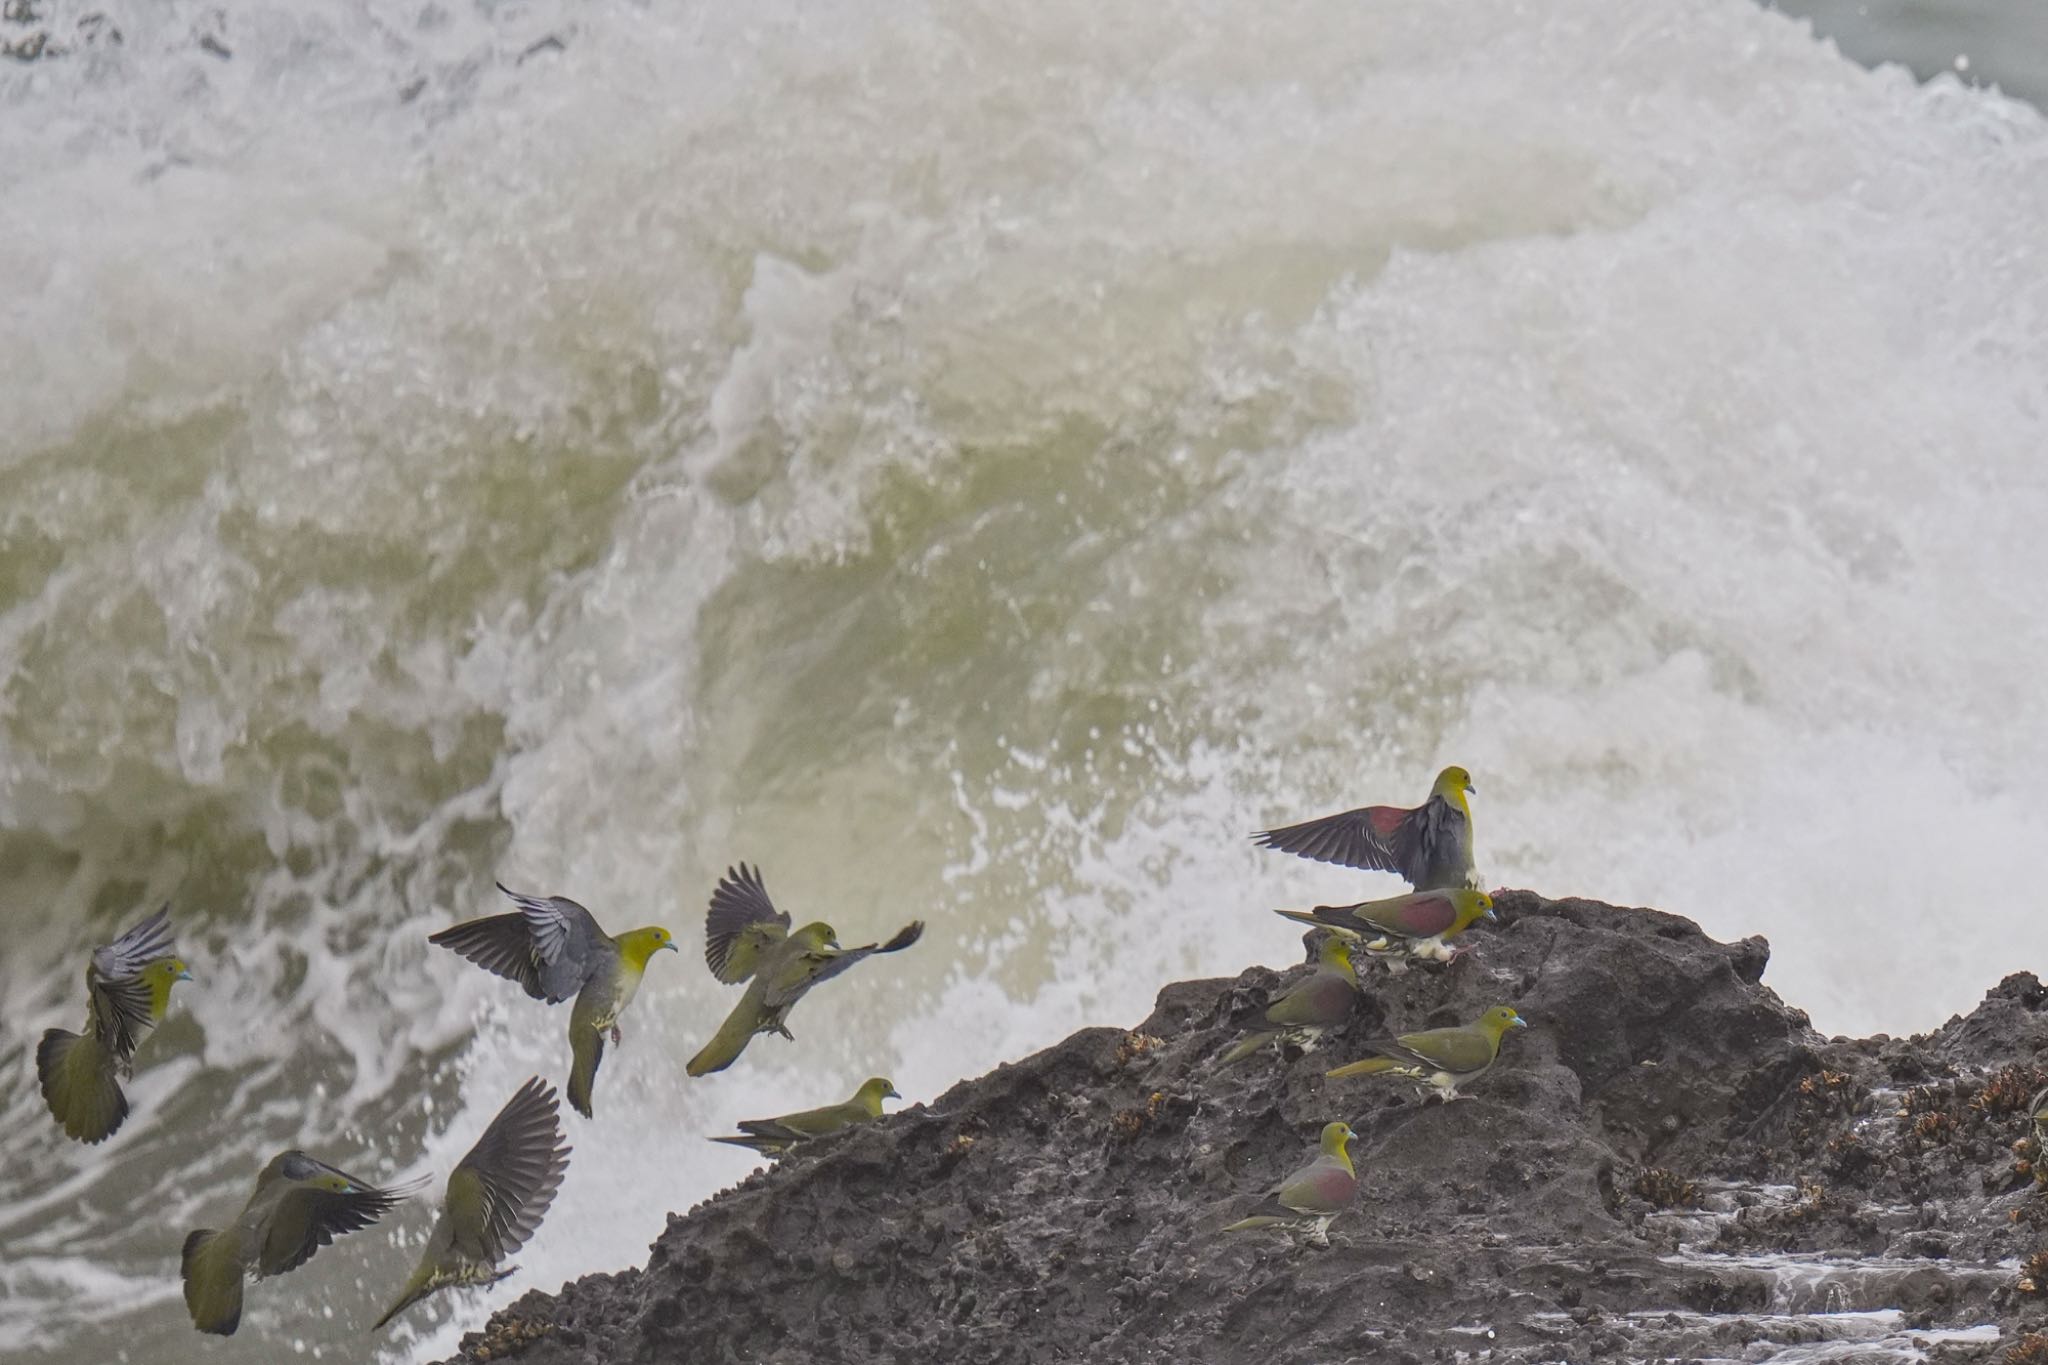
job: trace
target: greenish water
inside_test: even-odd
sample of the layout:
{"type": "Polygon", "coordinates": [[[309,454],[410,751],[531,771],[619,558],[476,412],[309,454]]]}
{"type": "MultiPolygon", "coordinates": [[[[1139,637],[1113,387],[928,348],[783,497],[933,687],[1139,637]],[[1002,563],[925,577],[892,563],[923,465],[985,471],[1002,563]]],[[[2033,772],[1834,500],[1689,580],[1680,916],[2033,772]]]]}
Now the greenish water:
{"type": "MultiPolygon", "coordinates": [[[[1768,981],[1832,1032],[1925,1029],[2048,951],[2029,881],[2048,781],[2044,416],[2044,123],[2018,101],[1849,63],[1801,25],[1746,3],[907,8],[890,19],[828,7],[109,6],[124,37],[0,71],[0,238],[15,248],[0,365],[0,1352],[11,1362],[432,1359],[520,1288],[638,1259],[664,1217],[744,1175],[747,1156],[697,1139],[741,1119],[837,1099],[879,1070],[915,1101],[1087,1023],[1135,1022],[1163,982],[1297,953],[1273,907],[1391,892],[1386,880],[1260,853],[1249,830],[1369,800],[1417,800],[1442,762],[1475,772],[1481,864],[1492,882],[1657,906],[1775,944],[1768,981]],[[373,1349],[362,1332],[409,1266],[431,1218],[425,1203],[252,1290],[241,1334],[204,1342],[186,1325],[174,1270],[184,1231],[228,1217],[266,1156],[294,1143],[377,1179],[444,1173],[524,1076],[566,1074],[565,1019],[425,943],[433,928],[502,907],[492,881],[582,899],[609,929],[666,923],[687,949],[657,962],[605,1067],[560,1200],[504,1290],[440,1299],[373,1349]],[[85,954],[166,898],[197,976],[139,1060],[129,1127],[100,1149],[64,1143],[35,1093],[31,1051],[44,1027],[76,1026],[85,954]],[[778,901],[858,942],[924,917],[924,943],[849,974],[719,1077],[686,1083],[680,1068],[732,1003],[695,959],[710,886],[736,860],[759,862],[778,901]]],[[[1880,12],[1842,31],[1848,51],[1948,63],[1880,12]]],[[[2030,20],[2015,17],[1997,54],[2024,75],[2030,20]]]]}

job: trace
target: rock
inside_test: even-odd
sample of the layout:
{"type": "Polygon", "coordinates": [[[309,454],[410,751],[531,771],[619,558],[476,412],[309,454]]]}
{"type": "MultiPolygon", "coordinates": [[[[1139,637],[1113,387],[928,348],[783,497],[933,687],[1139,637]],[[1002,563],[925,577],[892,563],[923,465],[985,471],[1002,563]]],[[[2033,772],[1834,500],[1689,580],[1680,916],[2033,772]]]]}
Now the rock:
{"type": "MultiPolygon", "coordinates": [[[[2010,1266],[2042,1245],[2048,1200],[2019,1169],[2024,1086],[2048,1075],[2048,993],[2032,975],[2008,976],[1974,1013],[1920,1039],[1825,1040],[1760,981],[1769,950],[1760,938],[1723,945],[1676,915],[1512,892],[1498,896],[1499,926],[1473,931],[1476,951],[1443,968],[1369,974],[1371,1005],[1309,1056],[1268,1054],[1223,1070],[1215,1064],[1251,1010],[1295,974],[1254,967],[1236,979],[1174,983],[1135,1030],[1095,1028],[955,1087],[935,1101],[820,1141],[667,1224],[646,1266],[525,1295],[462,1343],[466,1359],[568,1362],[1227,1361],[1576,1360],[1718,1356],[1760,1360],[1794,1344],[1844,1358],[1927,1358],[1911,1334],[1998,1323],[2009,1346],[2042,1316],[2010,1266]],[[1400,1078],[1327,1079],[1376,1032],[1462,1022],[1494,1003],[1513,1002],[1533,1026],[1508,1038],[1502,1062],[1457,1103],[1425,1102],[1400,1078]],[[1305,1153],[1322,1122],[1351,1121],[1364,1188],[1325,1248],[1298,1248],[1281,1234],[1217,1232],[1305,1153]]],[[[1989,1359],[1999,1342],[1942,1341],[1941,1360],[1989,1359]]]]}

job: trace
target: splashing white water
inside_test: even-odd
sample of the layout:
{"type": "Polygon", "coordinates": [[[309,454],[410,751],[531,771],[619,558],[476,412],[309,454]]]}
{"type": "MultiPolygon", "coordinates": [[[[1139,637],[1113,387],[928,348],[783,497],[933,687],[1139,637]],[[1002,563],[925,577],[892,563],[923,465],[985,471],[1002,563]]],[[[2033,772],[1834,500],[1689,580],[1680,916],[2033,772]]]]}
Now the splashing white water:
{"type": "MultiPolygon", "coordinates": [[[[915,1099],[1090,1022],[1134,1022],[1165,980],[1292,957],[1295,935],[1265,909],[1392,887],[1251,848],[1249,829],[1368,800],[1418,800],[1441,761],[1475,771],[1482,864],[1495,881],[1663,907],[1775,945],[1770,982],[1832,1030],[1926,1028],[2048,947],[2022,877],[2048,787],[2044,539],[2044,131],[2038,115],[1992,96],[1856,70],[1790,23],[1731,0],[1682,8],[1571,0],[1547,6],[898,7],[894,12],[321,4],[247,8],[199,49],[210,7],[108,6],[124,42],[0,73],[0,235],[27,264],[0,319],[10,418],[0,437],[0,608],[10,945],[0,976],[9,1065],[0,1095],[0,1346],[27,1359],[107,1359],[138,1333],[197,1360],[173,1280],[183,1230],[230,1214],[265,1155],[296,1142],[378,1177],[446,1170],[525,1074],[563,1075],[565,1018],[424,944],[433,926],[498,909],[489,881],[577,895],[612,929],[661,921],[690,939],[721,867],[756,859],[779,902],[861,939],[929,918],[919,950],[862,966],[718,1078],[686,1083],[680,1067],[733,1001],[690,961],[658,960],[605,1069],[558,1204],[507,1290],[439,1301],[393,1332],[390,1359],[431,1359],[512,1290],[638,1259],[663,1217],[737,1177],[748,1159],[695,1136],[844,1094],[879,1069],[915,1099]],[[62,1146],[34,1095],[26,1041],[76,1012],[76,963],[138,906],[172,895],[199,976],[143,1059],[131,1126],[103,1149],[62,1146]]],[[[346,1359],[418,1248],[425,1208],[253,1290],[238,1359],[288,1340],[346,1359]]]]}

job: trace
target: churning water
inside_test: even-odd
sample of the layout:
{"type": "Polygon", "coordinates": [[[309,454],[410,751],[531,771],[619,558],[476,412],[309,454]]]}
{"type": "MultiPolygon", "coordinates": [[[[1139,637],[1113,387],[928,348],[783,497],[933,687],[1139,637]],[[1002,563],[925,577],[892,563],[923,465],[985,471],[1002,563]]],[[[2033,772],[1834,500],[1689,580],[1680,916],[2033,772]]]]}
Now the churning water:
{"type": "Polygon", "coordinates": [[[913,1100],[1089,1023],[1134,1023],[1164,981],[1294,959],[1298,937],[1268,907],[1392,892],[1392,882],[1256,851],[1249,830],[1367,800],[1417,800],[1442,762],[1471,767],[1489,881],[1663,907],[1776,947],[1768,981],[1830,1031],[1925,1029],[2048,949],[2035,883],[2048,783],[2048,128],[2034,108],[1955,83],[1854,66],[1799,23],[1734,0],[824,6],[258,0],[234,7],[141,0],[62,14],[67,55],[0,67],[0,1179],[0,1353],[17,1362],[353,1360],[426,1231],[431,1200],[253,1290],[240,1336],[204,1343],[186,1325],[174,1269],[184,1230],[230,1216],[266,1155],[296,1143],[376,1178],[445,1171],[525,1074],[566,1075],[565,1018],[424,942],[433,927],[501,908],[491,880],[583,899],[609,928],[666,923],[688,950],[654,963],[524,1274],[491,1296],[445,1295],[391,1333],[385,1359],[428,1358],[521,1287],[637,1260],[663,1220],[749,1168],[701,1135],[892,1075],[913,1100]],[[197,976],[141,1056],[127,1129],[96,1150],[63,1142],[34,1092],[33,1038],[77,1019],[85,952],[166,898],[197,976]],[[851,943],[927,918],[925,943],[842,978],[723,1075],[686,1083],[681,1066],[733,1001],[694,958],[712,881],[744,857],[798,918],[831,917],[851,943]]]}

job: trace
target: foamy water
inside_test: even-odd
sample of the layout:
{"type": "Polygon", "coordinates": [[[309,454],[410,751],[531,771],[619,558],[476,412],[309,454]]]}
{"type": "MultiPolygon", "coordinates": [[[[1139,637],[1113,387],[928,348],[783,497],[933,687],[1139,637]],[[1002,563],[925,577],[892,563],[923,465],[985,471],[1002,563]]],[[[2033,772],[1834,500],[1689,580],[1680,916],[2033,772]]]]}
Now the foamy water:
{"type": "Polygon", "coordinates": [[[11,1361],[354,1359],[427,1230],[429,1202],[251,1291],[239,1336],[202,1342],[186,1323],[174,1273],[184,1231],[232,1216],[263,1158],[294,1143],[376,1178],[445,1172],[526,1074],[566,1075],[565,1015],[425,944],[433,927],[501,908],[491,881],[582,899],[608,928],[667,923],[687,950],[655,962],[603,1072],[558,1204],[505,1287],[438,1299],[392,1332],[384,1360],[431,1359],[523,1287],[638,1260],[663,1219],[746,1172],[746,1154],[696,1140],[741,1119],[837,1099],[878,1070],[914,1100],[1089,1023],[1135,1023],[1164,981],[1294,958],[1297,935],[1267,908],[1393,891],[1392,881],[1259,852],[1249,830],[1367,800],[1418,800],[1444,761],[1475,772],[1481,864],[1491,882],[1663,907],[1775,946],[1767,981],[1831,1031],[1926,1029],[2048,950],[2030,874],[2048,787],[2044,513],[2048,513],[2048,140],[2039,113],[1993,95],[1853,66],[1799,25],[1739,2],[1078,7],[691,8],[254,3],[236,14],[159,1],[109,7],[123,40],[0,71],[0,234],[13,264],[0,319],[0,818],[9,949],[0,964],[0,1344],[11,1361]],[[166,897],[197,975],[141,1058],[128,1128],[101,1149],[62,1142],[33,1088],[31,1040],[76,1015],[83,954],[166,897]],[[728,1073],[686,1082],[680,1068],[733,1002],[696,961],[704,899],[726,864],[757,860],[779,902],[861,941],[925,917],[925,943],[826,987],[728,1073]]]}

